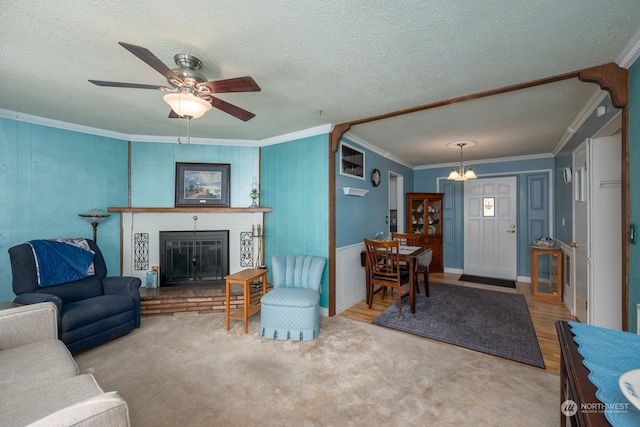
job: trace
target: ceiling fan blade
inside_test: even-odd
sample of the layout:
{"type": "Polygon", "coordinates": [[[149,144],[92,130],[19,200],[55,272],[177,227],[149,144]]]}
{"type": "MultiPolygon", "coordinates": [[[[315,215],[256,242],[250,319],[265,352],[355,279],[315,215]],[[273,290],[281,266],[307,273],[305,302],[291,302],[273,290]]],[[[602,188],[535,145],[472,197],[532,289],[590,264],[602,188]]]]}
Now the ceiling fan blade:
{"type": "Polygon", "coordinates": [[[182,79],[159,59],[150,51],[143,47],[121,42],[118,43],[128,50],[133,54],[153,68],[169,80],[176,80],[182,82],[182,79]]]}
{"type": "Polygon", "coordinates": [[[209,88],[211,93],[247,92],[260,91],[262,90],[252,77],[248,76],[241,77],[222,80],[202,82],[195,86],[200,87],[205,86],[209,88]]]}
{"type": "Polygon", "coordinates": [[[255,117],[255,114],[234,105],[215,97],[212,96],[208,98],[212,106],[237,118],[244,121],[247,121],[255,117]]]}
{"type": "Polygon", "coordinates": [[[101,86],[113,87],[134,88],[144,89],[167,90],[174,90],[167,86],[152,85],[142,84],[128,83],[108,81],[94,80],[89,79],[88,81],[96,85],[101,86]]]}

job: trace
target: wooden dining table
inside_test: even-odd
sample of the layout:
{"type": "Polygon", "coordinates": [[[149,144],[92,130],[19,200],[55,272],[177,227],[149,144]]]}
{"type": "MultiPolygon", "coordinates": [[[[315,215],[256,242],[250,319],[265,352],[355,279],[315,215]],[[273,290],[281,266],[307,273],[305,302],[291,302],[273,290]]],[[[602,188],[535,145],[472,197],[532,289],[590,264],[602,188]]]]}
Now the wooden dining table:
{"type": "MultiPolygon", "coordinates": [[[[409,265],[410,279],[409,284],[410,288],[409,292],[410,302],[410,309],[411,313],[415,313],[415,288],[416,290],[415,282],[417,278],[416,266],[418,261],[418,258],[426,249],[420,246],[413,246],[399,245],[399,255],[398,257],[400,262],[405,262],[409,265]]],[[[370,283],[369,274],[366,274],[366,301],[369,301],[370,283]]],[[[366,268],[366,264],[367,260],[366,251],[361,251],[361,265],[366,268]]]]}

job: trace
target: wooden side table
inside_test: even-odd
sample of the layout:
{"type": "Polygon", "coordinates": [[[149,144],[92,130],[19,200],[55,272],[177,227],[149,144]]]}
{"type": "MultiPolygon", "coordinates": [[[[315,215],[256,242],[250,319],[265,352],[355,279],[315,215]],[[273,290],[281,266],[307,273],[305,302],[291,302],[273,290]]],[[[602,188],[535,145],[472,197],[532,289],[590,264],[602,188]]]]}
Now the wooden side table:
{"type": "Polygon", "coordinates": [[[260,303],[256,304],[251,304],[251,300],[250,283],[261,278],[263,287],[263,296],[266,292],[267,285],[266,278],[267,269],[247,269],[225,276],[226,284],[226,330],[230,330],[230,319],[239,320],[244,320],[244,332],[248,334],[248,319],[260,311],[260,303]],[[230,302],[230,292],[231,284],[239,284],[243,285],[244,303],[242,308],[231,313],[230,302]]]}
{"type": "Polygon", "coordinates": [[[1,301],[0,304],[0,310],[1,310],[18,307],[22,306],[22,304],[20,304],[10,301],[1,301]]]}
{"type": "Polygon", "coordinates": [[[544,248],[533,245],[531,247],[531,278],[533,287],[532,291],[533,295],[562,300],[562,288],[563,284],[562,265],[563,258],[561,249],[555,248],[544,248]]]}

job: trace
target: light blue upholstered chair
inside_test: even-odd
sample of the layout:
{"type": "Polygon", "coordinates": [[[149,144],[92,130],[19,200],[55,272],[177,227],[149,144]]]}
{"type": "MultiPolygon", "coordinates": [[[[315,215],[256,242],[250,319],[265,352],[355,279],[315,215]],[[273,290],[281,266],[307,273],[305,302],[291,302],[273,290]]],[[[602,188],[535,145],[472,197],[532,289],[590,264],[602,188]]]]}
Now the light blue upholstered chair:
{"type": "Polygon", "coordinates": [[[261,299],[261,318],[260,335],[270,339],[311,341],[317,337],[320,329],[319,303],[321,280],[326,260],[322,257],[306,256],[272,256],[272,273],[273,289],[266,293],[261,299]]]}

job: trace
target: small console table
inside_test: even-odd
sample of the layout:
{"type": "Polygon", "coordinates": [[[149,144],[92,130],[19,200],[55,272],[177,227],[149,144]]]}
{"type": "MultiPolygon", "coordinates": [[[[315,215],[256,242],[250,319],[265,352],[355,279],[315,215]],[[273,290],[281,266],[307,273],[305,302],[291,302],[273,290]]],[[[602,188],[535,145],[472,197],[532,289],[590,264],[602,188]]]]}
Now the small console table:
{"type": "Polygon", "coordinates": [[[244,332],[248,334],[248,319],[260,311],[260,303],[256,304],[251,304],[251,297],[250,286],[251,282],[261,278],[263,287],[263,296],[266,292],[267,285],[266,278],[267,269],[247,269],[225,276],[226,285],[226,330],[230,330],[230,319],[239,320],[244,320],[244,332]],[[239,284],[243,285],[243,291],[244,299],[243,308],[235,311],[231,314],[230,299],[230,289],[232,284],[239,284]]]}
{"type": "Polygon", "coordinates": [[[3,310],[18,307],[22,306],[22,304],[20,304],[10,301],[1,301],[0,304],[0,310],[3,310]]]}
{"type": "Polygon", "coordinates": [[[561,249],[553,248],[544,248],[531,245],[531,278],[533,287],[532,292],[534,296],[539,296],[547,298],[556,299],[562,301],[562,262],[563,258],[561,249]]]}

